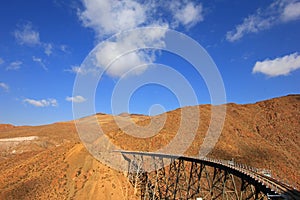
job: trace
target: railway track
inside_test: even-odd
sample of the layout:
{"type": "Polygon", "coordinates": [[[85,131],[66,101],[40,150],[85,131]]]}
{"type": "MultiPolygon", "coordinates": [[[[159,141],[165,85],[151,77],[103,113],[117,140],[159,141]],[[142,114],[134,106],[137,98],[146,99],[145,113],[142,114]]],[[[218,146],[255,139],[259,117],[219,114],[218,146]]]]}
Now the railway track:
{"type": "MultiPolygon", "coordinates": [[[[208,166],[212,167],[215,169],[220,169],[232,174],[245,180],[259,188],[267,197],[269,199],[285,199],[300,200],[300,192],[296,189],[272,177],[270,177],[260,173],[258,169],[242,164],[226,160],[214,159],[209,158],[205,157],[192,157],[180,155],[165,154],[161,153],[146,152],[124,151],[114,151],[120,153],[125,156],[128,162],[131,162],[129,157],[132,156],[134,157],[139,156],[143,159],[143,157],[154,157],[162,159],[179,160],[187,162],[196,163],[201,163],[208,166]]],[[[254,197],[255,199],[258,197],[254,197]]]]}

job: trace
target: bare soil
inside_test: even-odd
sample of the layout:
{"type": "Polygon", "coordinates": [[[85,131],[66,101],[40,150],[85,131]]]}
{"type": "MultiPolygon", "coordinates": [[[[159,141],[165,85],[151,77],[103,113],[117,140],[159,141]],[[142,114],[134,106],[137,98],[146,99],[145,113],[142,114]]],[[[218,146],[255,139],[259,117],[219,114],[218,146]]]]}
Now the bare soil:
{"type": "MultiPolygon", "coordinates": [[[[0,125],[0,199],[139,199],[135,195],[132,187],[122,172],[117,171],[96,160],[86,149],[79,138],[74,122],[70,121],[41,126],[15,126],[7,124],[0,125]],[[20,137],[30,138],[33,140],[21,140],[20,137]],[[13,138],[20,138],[16,142],[13,138]]],[[[300,94],[287,96],[264,101],[253,104],[239,105],[231,103],[226,105],[227,110],[225,122],[221,135],[216,145],[208,156],[214,158],[231,160],[232,158],[236,161],[253,167],[270,169],[273,176],[286,181],[300,189],[300,94]]],[[[183,154],[197,156],[210,124],[212,105],[202,105],[200,106],[183,108],[168,112],[159,116],[151,117],[140,115],[131,115],[124,113],[118,117],[126,117],[131,119],[134,124],[123,124],[125,128],[120,128],[115,122],[113,116],[104,114],[95,115],[105,134],[113,144],[123,149],[141,151],[159,151],[176,137],[182,118],[182,109],[199,109],[199,126],[196,131],[195,137],[189,146],[183,154]],[[134,132],[135,126],[146,127],[165,120],[164,126],[152,137],[141,138],[135,137],[126,133],[134,132]]],[[[182,124],[183,135],[193,131],[190,124],[195,118],[192,111],[182,124]]],[[[90,118],[86,118],[87,123],[90,118]]]]}

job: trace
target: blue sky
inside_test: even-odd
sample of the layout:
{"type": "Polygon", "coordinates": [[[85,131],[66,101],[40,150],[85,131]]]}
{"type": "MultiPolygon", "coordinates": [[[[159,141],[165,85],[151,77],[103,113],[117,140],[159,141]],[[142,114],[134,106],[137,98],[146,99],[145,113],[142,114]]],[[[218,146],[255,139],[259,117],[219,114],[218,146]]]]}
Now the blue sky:
{"type": "MultiPolygon", "coordinates": [[[[186,0],[164,1],[160,4],[156,1],[138,1],[130,0],[118,1],[100,0],[64,1],[53,0],[33,1],[10,0],[2,2],[0,8],[0,123],[9,123],[17,125],[37,125],[73,119],[72,104],[83,104],[92,98],[72,91],[76,77],[85,73],[81,65],[90,52],[100,43],[117,33],[131,29],[152,26],[167,28],[186,34],[203,46],[215,63],[223,80],[227,102],[244,103],[253,103],[261,100],[300,92],[300,0],[270,0],[260,1],[218,0],[194,1],[186,0]]],[[[202,78],[187,61],[169,52],[164,51],[134,52],[113,64],[102,76],[95,92],[95,112],[112,113],[111,98],[116,85],[126,72],[138,64],[160,63],[174,69],[189,81],[198,99],[197,104],[211,103],[210,94],[202,78]]],[[[128,105],[128,112],[136,113],[153,114],[190,104],[188,103],[180,104],[175,92],[158,84],[148,84],[141,87],[131,95],[128,105]]],[[[134,46],[137,40],[145,44],[145,37],[139,37],[125,42],[121,40],[110,43],[121,49],[134,46]]],[[[146,76],[155,76],[149,67],[145,67],[128,80],[146,76]]],[[[106,64],[106,59],[118,56],[118,50],[101,54],[101,64],[106,64]]],[[[155,35],[155,42],[163,41],[165,33],[155,35]]],[[[176,83],[171,76],[169,80],[176,83]]],[[[156,76],[163,76],[158,72],[156,76]]]]}

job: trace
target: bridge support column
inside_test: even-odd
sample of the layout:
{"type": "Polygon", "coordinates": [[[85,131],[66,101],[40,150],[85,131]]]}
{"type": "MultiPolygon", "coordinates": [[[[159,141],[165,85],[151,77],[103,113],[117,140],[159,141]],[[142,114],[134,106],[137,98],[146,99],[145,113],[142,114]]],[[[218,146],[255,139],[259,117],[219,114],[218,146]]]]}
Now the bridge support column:
{"type": "Polygon", "coordinates": [[[238,171],[234,166],[226,166],[220,163],[206,159],[202,160],[188,157],[178,157],[167,155],[162,155],[139,153],[132,153],[128,155],[124,154],[123,155],[128,164],[128,171],[127,175],[130,182],[133,186],[135,190],[135,194],[141,197],[141,199],[195,199],[199,198],[206,199],[246,200],[268,199],[267,195],[266,195],[269,190],[262,191],[264,188],[260,181],[250,176],[242,170],[238,171]],[[153,170],[148,170],[149,168],[153,170]]]}

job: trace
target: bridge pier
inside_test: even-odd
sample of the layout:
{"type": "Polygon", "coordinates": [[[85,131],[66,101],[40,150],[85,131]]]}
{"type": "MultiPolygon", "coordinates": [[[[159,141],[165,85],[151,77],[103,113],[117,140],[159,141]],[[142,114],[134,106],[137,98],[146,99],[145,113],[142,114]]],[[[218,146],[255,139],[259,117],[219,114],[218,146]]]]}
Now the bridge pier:
{"type": "Polygon", "coordinates": [[[123,151],[122,154],[128,165],[127,177],[134,188],[135,194],[139,196],[143,199],[198,199],[202,198],[203,200],[210,199],[242,200],[247,199],[260,200],[269,199],[273,197],[277,199],[295,199],[289,191],[283,191],[284,195],[279,194],[271,190],[267,185],[269,179],[258,174],[251,175],[243,168],[236,167],[229,164],[225,164],[220,161],[204,158],[200,159],[196,158],[180,156],[149,153],[135,152],[127,152],[123,151]]]}

